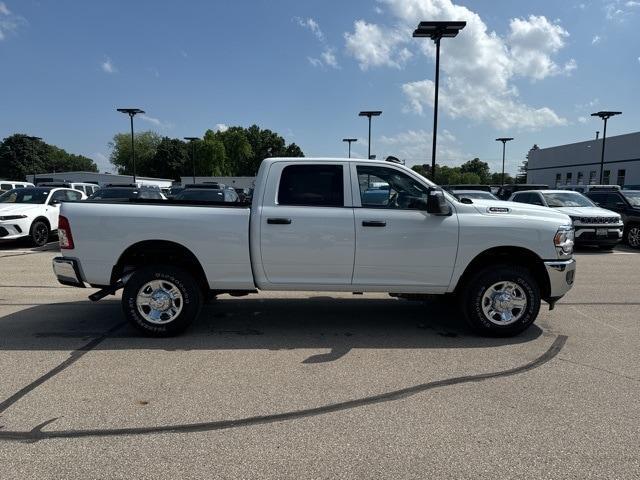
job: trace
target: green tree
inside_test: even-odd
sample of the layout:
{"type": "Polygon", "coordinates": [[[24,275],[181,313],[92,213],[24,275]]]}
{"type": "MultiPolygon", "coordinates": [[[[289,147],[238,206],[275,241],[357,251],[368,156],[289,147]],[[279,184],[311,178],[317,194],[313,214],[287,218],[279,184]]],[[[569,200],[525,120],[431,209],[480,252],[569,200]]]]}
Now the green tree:
{"type": "MultiPolygon", "coordinates": [[[[134,136],[136,163],[136,174],[143,176],[149,176],[150,172],[155,168],[152,164],[158,148],[163,138],[157,133],[152,131],[138,132],[134,136]]],[[[111,149],[110,162],[116,167],[119,174],[129,175],[133,175],[133,169],[131,151],[131,136],[127,133],[120,133],[115,135],[109,145],[111,149]]]]}
{"type": "Polygon", "coordinates": [[[181,140],[167,137],[163,137],[158,145],[153,158],[144,169],[144,175],[159,178],[168,178],[178,180],[184,172],[188,171],[191,165],[191,147],[181,140]]]}
{"type": "Polygon", "coordinates": [[[464,163],[460,166],[460,170],[462,174],[469,173],[474,174],[480,179],[476,182],[467,182],[470,183],[485,183],[489,180],[490,172],[490,168],[488,163],[481,161],[478,157],[464,163]]]}
{"type": "Polygon", "coordinates": [[[0,177],[13,180],[31,180],[34,172],[40,173],[60,171],[97,171],[97,167],[91,159],[80,155],[70,154],[63,149],[46,143],[24,134],[15,134],[4,139],[0,145],[0,177]]]}

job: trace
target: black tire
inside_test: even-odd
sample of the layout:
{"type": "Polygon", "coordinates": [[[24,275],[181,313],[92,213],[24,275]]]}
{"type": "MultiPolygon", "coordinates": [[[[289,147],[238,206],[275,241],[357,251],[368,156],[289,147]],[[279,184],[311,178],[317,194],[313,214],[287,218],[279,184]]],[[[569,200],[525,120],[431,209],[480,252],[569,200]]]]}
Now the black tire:
{"type": "Polygon", "coordinates": [[[35,220],[31,226],[29,236],[30,234],[30,242],[32,246],[37,247],[41,247],[47,244],[49,238],[50,232],[48,224],[42,220],[35,220]]]}
{"type": "Polygon", "coordinates": [[[634,224],[628,225],[625,231],[624,238],[625,236],[625,241],[630,247],[635,248],[640,248],[640,224],[634,224]]]}
{"type": "Polygon", "coordinates": [[[501,337],[508,337],[517,335],[527,329],[535,320],[539,312],[541,300],[540,289],[536,281],[527,269],[522,267],[505,265],[497,265],[482,269],[475,274],[466,285],[462,293],[462,308],[466,321],[474,331],[484,336],[501,337]],[[526,298],[526,306],[520,310],[515,310],[517,319],[511,323],[502,325],[494,322],[486,315],[483,309],[483,298],[488,289],[502,282],[511,282],[517,285],[524,298],[526,298]]]}
{"type": "MultiPolygon", "coordinates": [[[[156,337],[164,337],[176,335],[184,331],[197,317],[202,307],[203,299],[202,292],[193,276],[186,271],[174,266],[153,265],[136,270],[125,286],[122,297],[122,307],[127,320],[147,336],[156,337]],[[179,304],[180,308],[175,318],[165,323],[159,323],[148,320],[143,314],[150,315],[145,311],[151,307],[138,306],[137,301],[138,294],[143,293],[143,287],[153,281],[162,282],[163,288],[173,285],[179,292],[181,296],[179,304]]],[[[172,304],[172,308],[179,308],[172,304]]],[[[170,300],[175,303],[178,300],[170,300]]],[[[158,321],[164,321],[161,317],[158,321]]]]}

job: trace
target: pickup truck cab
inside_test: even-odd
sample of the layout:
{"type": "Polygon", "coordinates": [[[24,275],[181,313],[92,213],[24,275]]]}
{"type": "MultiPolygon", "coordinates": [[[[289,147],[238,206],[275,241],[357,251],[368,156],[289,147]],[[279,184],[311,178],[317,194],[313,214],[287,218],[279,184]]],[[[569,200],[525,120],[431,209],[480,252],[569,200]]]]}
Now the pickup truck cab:
{"type": "Polygon", "coordinates": [[[60,245],[64,255],[53,260],[54,271],[61,283],[85,288],[85,284],[102,289],[89,298],[98,299],[123,288],[122,303],[125,316],[147,335],[164,336],[182,332],[199,313],[204,298],[221,293],[240,295],[261,290],[304,290],[370,292],[387,292],[396,296],[456,294],[468,323],[482,335],[515,335],[533,324],[543,299],[552,305],[572,287],[574,275],[573,234],[570,217],[543,207],[491,200],[461,202],[404,165],[376,160],[272,158],[261,163],[251,204],[132,201],[117,203],[88,202],[63,204],[60,221],[60,245]],[[373,186],[388,185],[379,196],[366,194],[373,186]]]}

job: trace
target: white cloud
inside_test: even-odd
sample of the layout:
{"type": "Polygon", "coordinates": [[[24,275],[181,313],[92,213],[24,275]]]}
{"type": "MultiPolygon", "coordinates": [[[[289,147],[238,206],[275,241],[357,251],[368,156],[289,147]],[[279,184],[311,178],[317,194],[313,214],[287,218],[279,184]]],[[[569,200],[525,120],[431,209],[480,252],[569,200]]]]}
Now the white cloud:
{"type": "Polygon", "coordinates": [[[104,72],[110,74],[116,73],[118,71],[109,57],[106,57],[104,61],[101,63],[101,67],[104,72]]]}
{"type": "Polygon", "coordinates": [[[333,68],[339,68],[333,49],[329,48],[327,48],[321,55],[322,60],[324,64],[333,68]]]}
{"type": "Polygon", "coordinates": [[[299,26],[309,29],[316,37],[319,41],[324,42],[325,38],[323,33],[320,28],[318,23],[312,18],[303,19],[295,16],[295,20],[299,26]]]}
{"type": "Polygon", "coordinates": [[[5,2],[0,2],[0,41],[6,39],[8,35],[14,33],[22,26],[28,24],[25,18],[19,15],[12,13],[7,6],[5,2]]]}
{"type": "Polygon", "coordinates": [[[591,43],[594,45],[600,43],[601,39],[602,38],[598,35],[595,35],[592,39],[591,43]]]}
{"type": "Polygon", "coordinates": [[[609,20],[622,22],[639,10],[638,9],[640,6],[640,1],[634,0],[608,0],[605,2],[604,9],[606,14],[606,18],[609,20]]]}
{"type": "Polygon", "coordinates": [[[587,122],[587,118],[583,116],[579,116],[581,117],[577,117],[579,118],[577,119],[579,123],[585,124],[587,122]]]}
{"type": "MultiPolygon", "coordinates": [[[[515,128],[536,129],[548,126],[564,125],[568,122],[548,107],[532,107],[523,102],[513,82],[519,76],[536,82],[552,75],[569,74],[577,67],[575,60],[571,59],[562,65],[553,59],[565,45],[569,34],[564,28],[542,16],[511,19],[507,35],[501,36],[490,30],[478,14],[461,5],[454,4],[452,0],[380,0],[388,9],[392,17],[391,26],[370,24],[362,20],[355,21],[353,32],[345,34],[347,52],[353,56],[363,70],[374,67],[402,67],[411,54],[410,48],[417,48],[431,58],[435,57],[434,43],[426,39],[410,43],[412,30],[422,19],[443,20],[463,20],[468,23],[457,38],[444,40],[445,53],[441,58],[441,70],[443,77],[440,91],[443,111],[453,117],[465,117],[481,122],[489,122],[499,128],[515,128]]],[[[425,107],[433,104],[433,82],[425,80],[405,83],[402,88],[409,102],[407,110],[422,113],[425,107]]]]}
{"type": "Polygon", "coordinates": [[[223,123],[218,123],[217,125],[216,123],[214,130],[217,131],[224,132],[228,130],[229,128],[229,126],[223,123]]]}
{"type": "Polygon", "coordinates": [[[91,155],[89,155],[94,161],[98,167],[99,171],[104,172],[111,172],[116,171],[114,167],[109,161],[108,157],[104,154],[100,152],[96,152],[91,155]]]}
{"type": "Polygon", "coordinates": [[[157,118],[149,116],[145,114],[141,114],[140,119],[157,127],[163,129],[168,129],[173,127],[174,126],[170,123],[161,121],[157,118]]]}
{"type": "Polygon", "coordinates": [[[323,65],[322,60],[319,59],[314,57],[307,57],[308,62],[313,66],[316,67],[322,67],[323,65]]]}
{"type": "Polygon", "coordinates": [[[412,55],[408,49],[400,46],[406,43],[410,37],[408,29],[403,32],[392,29],[384,29],[375,24],[368,23],[363,20],[357,20],[354,24],[354,33],[345,33],[346,47],[347,52],[357,60],[361,69],[366,70],[371,67],[389,66],[390,67],[401,68],[412,55]]]}

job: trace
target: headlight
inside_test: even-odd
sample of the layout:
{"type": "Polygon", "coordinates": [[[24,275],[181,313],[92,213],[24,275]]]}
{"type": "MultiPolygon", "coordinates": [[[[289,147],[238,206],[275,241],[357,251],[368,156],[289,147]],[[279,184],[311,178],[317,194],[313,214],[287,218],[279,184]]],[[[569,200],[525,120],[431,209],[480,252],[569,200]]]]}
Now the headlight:
{"type": "Polygon", "coordinates": [[[574,229],[570,226],[563,226],[559,228],[554,237],[554,244],[559,255],[564,256],[571,255],[573,251],[574,241],[574,229]]]}
{"type": "Polygon", "coordinates": [[[22,219],[27,218],[27,216],[25,215],[12,215],[8,216],[0,216],[0,221],[4,221],[22,219]]]}

